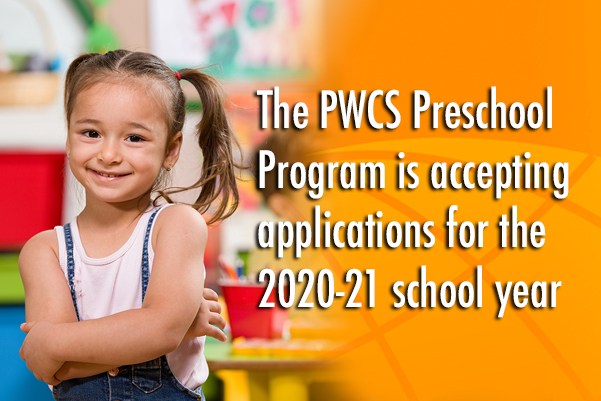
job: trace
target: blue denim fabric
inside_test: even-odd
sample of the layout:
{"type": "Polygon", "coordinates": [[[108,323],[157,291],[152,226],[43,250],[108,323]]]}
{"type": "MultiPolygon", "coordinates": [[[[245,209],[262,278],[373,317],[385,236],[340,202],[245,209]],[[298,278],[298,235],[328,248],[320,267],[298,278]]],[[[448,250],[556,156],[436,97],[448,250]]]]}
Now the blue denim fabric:
{"type": "MultiPolygon", "coordinates": [[[[55,400],[84,401],[100,400],[104,401],[163,400],[193,400],[205,401],[200,385],[196,390],[187,389],[177,379],[169,367],[165,355],[148,362],[120,367],[118,375],[112,376],[107,372],[90,377],[67,380],[53,387],[53,395],[55,400]]],[[[158,211],[157,209],[150,217],[146,232],[142,258],[142,300],[145,294],[149,276],[148,253],[148,246],[149,236],[153,221],[158,211]]],[[[69,284],[75,308],[77,310],[73,279],[74,264],[73,259],[73,244],[71,236],[70,225],[66,224],[64,232],[67,246],[69,284]]]]}
{"type": "Polygon", "coordinates": [[[184,387],[174,376],[167,363],[166,358],[163,356],[154,360],[145,363],[119,367],[119,374],[113,377],[106,373],[84,378],[68,380],[53,388],[53,395],[55,400],[74,401],[91,400],[114,401],[146,400],[150,401],[169,400],[193,400],[206,401],[200,387],[193,391],[184,387]]]}

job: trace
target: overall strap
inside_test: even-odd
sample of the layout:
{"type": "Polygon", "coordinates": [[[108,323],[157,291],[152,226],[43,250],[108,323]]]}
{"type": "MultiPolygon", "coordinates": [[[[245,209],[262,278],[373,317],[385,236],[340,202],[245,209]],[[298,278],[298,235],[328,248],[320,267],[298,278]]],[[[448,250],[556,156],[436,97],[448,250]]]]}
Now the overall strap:
{"type": "Polygon", "coordinates": [[[150,233],[152,226],[154,220],[157,214],[162,208],[162,207],[154,211],[151,215],[147,226],[143,248],[142,263],[141,269],[142,283],[142,303],[144,300],[146,291],[149,279],[149,273],[148,250],[148,246],[150,233]]]}
{"type": "Polygon", "coordinates": [[[67,269],[68,281],[73,302],[76,314],[79,322],[80,319],[77,306],[76,297],[73,279],[74,277],[74,269],[73,248],[73,244],[70,226],[70,222],[64,226],[64,232],[66,245],[67,257],[67,269]]]}

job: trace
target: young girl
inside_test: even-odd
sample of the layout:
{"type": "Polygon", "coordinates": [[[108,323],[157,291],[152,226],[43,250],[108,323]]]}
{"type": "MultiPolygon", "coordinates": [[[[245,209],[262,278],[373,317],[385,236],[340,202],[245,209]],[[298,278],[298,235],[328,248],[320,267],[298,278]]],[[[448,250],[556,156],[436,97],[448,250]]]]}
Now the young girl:
{"type": "Polygon", "coordinates": [[[68,130],[66,146],[71,171],[85,189],[86,207],[71,223],[36,235],[23,248],[19,262],[26,298],[26,323],[21,327],[27,334],[20,354],[37,378],[53,386],[53,396],[58,400],[203,399],[200,385],[207,379],[208,369],[203,354],[204,334],[225,340],[223,333],[212,325],[225,326],[215,294],[203,289],[204,277],[203,254],[207,238],[207,227],[201,215],[215,202],[210,224],[230,216],[238,205],[233,147],[238,145],[226,117],[224,91],[215,78],[193,69],[173,71],[160,59],[147,53],[120,50],[103,54],[85,54],[76,59],[68,70],[65,88],[65,107],[68,130]],[[197,134],[203,157],[201,176],[192,187],[168,189],[160,187],[167,173],[179,158],[185,114],[185,100],[179,79],[191,82],[200,94],[203,111],[197,134]],[[174,205],[169,195],[191,188],[201,188],[194,205],[174,205]],[[157,193],[168,204],[160,206],[150,195],[157,193]]]}

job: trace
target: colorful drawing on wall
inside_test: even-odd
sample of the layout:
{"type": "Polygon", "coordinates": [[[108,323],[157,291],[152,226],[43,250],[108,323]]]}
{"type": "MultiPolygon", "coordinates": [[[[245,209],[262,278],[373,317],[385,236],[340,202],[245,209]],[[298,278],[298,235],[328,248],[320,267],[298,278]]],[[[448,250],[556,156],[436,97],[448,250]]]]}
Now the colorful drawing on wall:
{"type": "Polygon", "coordinates": [[[275,78],[301,78],[309,76],[315,70],[318,57],[316,45],[319,32],[321,12],[319,0],[173,0],[168,2],[160,0],[149,0],[151,51],[161,57],[174,68],[218,64],[224,77],[240,79],[275,78]]]}

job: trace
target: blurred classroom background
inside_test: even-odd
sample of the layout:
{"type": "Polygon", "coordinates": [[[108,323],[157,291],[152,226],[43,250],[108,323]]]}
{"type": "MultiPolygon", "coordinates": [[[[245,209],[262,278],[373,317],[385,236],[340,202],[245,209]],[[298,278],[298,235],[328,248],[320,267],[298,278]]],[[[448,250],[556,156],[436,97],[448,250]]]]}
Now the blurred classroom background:
{"type": "MultiPolygon", "coordinates": [[[[65,154],[66,127],[62,104],[62,89],[66,69],[71,61],[83,52],[102,52],[118,48],[151,52],[162,58],[174,69],[212,65],[209,71],[224,82],[233,105],[229,113],[247,160],[270,132],[259,128],[257,89],[271,89],[278,84],[282,93],[282,100],[316,102],[317,97],[312,90],[319,68],[319,33],[324,17],[319,0],[0,0],[0,187],[3,193],[0,200],[0,374],[6,383],[1,398],[8,400],[51,400],[51,394],[43,383],[36,380],[19,358],[18,351],[24,337],[18,327],[24,320],[23,291],[17,267],[19,249],[33,234],[71,221],[83,207],[83,194],[68,170],[65,154]]],[[[207,273],[206,284],[222,294],[229,289],[231,319],[239,322],[228,327],[230,343],[222,344],[208,339],[206,353],[211,372],[210,379],[203,387],[207,400],[313,400],[342,398],[335,371],[319,357],[336,336],[329,326],[317,323],[321,318],[304,318],[280,309],[258,311],[255,304],[264,291],[261,287],[243,286],[230,279],[229,286],[220,286],[219,280],[228,269],[245,273],[256,272],[269,265],[264,255],[255,250],[255,232],[259,221],[278,219],[266,206],[248,174],[240,184],[242,203],[236,214],[220,225],[211,228],[205,259],[207,273]]],[[[173,173],[173,184],[184,186],[193,182],[202,160],[200,150],[188,143],[173,173]]],[[[191,129],[201,116],[201,105],[191,88],[183,87],[189,95],[185,142],[191,142],[191,129]]]]}

